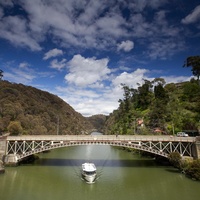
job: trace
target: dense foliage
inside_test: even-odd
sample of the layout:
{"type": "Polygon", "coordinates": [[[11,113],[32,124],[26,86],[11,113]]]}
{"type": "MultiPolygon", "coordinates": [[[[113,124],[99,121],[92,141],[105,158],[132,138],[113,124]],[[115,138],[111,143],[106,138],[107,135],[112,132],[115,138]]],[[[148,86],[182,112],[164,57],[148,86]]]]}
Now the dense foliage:
{"type": "Polygon", "coordinates": [[[186,130],[194,130],[198,131],[200,128],[200,85],[198,84],[198,80],[192,79],[188,82],[165,84],[165,79],[157,78],[152,81],[144,80],[143,84],[138,86],[138,88],[134,89],[122,84],[122,87],[124,91],[124,98],[119,100],[119,108],[111,114],[106,122],[105,130],[106,134],[170,134],[174,134],[179,131],[186,130]]]}
{"type": "Polygon", "coordinates": [[[78,134],[85,133],[94,129],[90,122],[80,114],[74,111],[74,109],[60,98],[47,92],[39,90],[35,88],[29,86],[25,86],[21,84],[16,84],[1,80],[0,83],[0,133],[9,132],[13,135],[26,134],[78,134]]]}
{"type": "Polygon", "coordinates": [[[168,158],[169,158],[170,163],[176,168],[183,172],[184,173],[188,176],[195,180],[200,180],[200,160],[195,160],[187,158],[182,158],[180,154],[178,152],[174,152],[170,154],[168,158]]]}
{"type": "Polygon", "coordinates": [[[171,152],[173,153],[169,154],[168,158],[171,164],[175,167],[179,169],[181,169],[181,162],[182,158],[180,154],[177,152],[171,152]]]}
{"type": "Polygon", "coordinates": [[[200,180],[200,160],[195,160],[190,163],[188,165],[185,171],[186,175],[187,175],[192,178],[196,180],[200,180]]]}

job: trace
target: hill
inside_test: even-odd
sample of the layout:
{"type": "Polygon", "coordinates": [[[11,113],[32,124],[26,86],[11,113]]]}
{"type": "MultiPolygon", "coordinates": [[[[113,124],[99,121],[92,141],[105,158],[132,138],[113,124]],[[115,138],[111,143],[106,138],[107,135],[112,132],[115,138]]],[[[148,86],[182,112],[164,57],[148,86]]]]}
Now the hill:
{"type": "Polygon", "coordinates": [[[26,86],[22,84],[17,84],[6,81],[0,81],[0,133],[9,132],[14,135],[23,134],[78,134],[87,133],[94,129],[93,125],[85,118],[81,114],[76,112],[72,107],[57,96],[30,86],[26,86]]]}
{"type": "Polygon", "coordinates": [[[165,84],[165,80],[161,78],[157,78],[152,81],[146,80],[145,79],[143,84],[138,86],[138,88],[134,89],[122,84],[124,92],[124,98],[119,100],[120,105],[118,109],[111,113],[106,121],[104,128],[104,133],[109,134],[174,134],[180,131],[186,131],[189,135],[194,136],[194,132],[197,135],[200,130],[200,86],[198,80],[191,79],[190,81],[176,84],[172,83],[168,84],[165,84]]]}
{"type": "Polygon", "coordinates": [[[99,132],[103,132],[105,124],[107,117],[108,116],[100,114],[98,115],[94,115],[90,117],[87,117],[88,121],[92,124],[95,130],[99,132]]]}

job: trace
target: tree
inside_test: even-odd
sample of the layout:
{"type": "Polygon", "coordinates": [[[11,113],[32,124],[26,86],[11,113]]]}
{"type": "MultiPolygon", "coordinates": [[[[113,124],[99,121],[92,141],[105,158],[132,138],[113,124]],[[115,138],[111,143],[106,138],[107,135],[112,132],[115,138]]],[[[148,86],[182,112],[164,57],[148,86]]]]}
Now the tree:
{"type": "Polygon", "coordinates": [[[197,76],[197,79],[200,85],[199,77],[200,79],[200,56],[189,56],[186,60],[184,64],[184,67],[192,67],[192,70],[191,70],[194,76],[197,76]]]}
{"type": "Polygon", "coordinates": [[[173,152],[169,154],[168,158],[171,164],[175,167],[179,169],[181,168],[181,159],[182,161],[181,155],[177,152],[173,152]]]}
{"type": "MultiPolygon", "coordinates": [[[[130,105],[131,93],[130,94],[131,89],[127,86],[125,84],[121,84],[122,87],[124,91],[123,97],[124,96],[123,102],[124,102],[125,111],[128,112],[130,108],[130,105]]],[[[119,100],[119,102],[122,102],[122,100],[119,100]]]]}
{"type": "Polygon", "coordinates": [[[0,69],[0,80],[2,80],[3,76],[3,70],[0,69]]]}
{"type": "Polygon", "coordinates": [[[166,83],[164,79],[162,78],[156,78],[151,82],[155,85],[160,85],[164,86],[166,83]]]}
{"type": "Polygon", "coordinates": [[[147,80],[143,80],[144,82],[144,84],[143,85],[138,87],[138,103],[137,107],[141,109],[142,110],[143,110],[147,109],[150,104],[152,100],[152,94],[153,94],[151,89],[152,89],[153,86],[151,81],[147,80]]]}
{"type": "Polygon", "coordinates": [[[186,170],[186,174],[196,180],[200,180],[200,160],[195,160],[191,163],[190,163],[186,170]]]}
{"type": "Polygon", "coordinates": [[[23,129],[20,122],[18,121],[11,121],[8,127],[8,131],[9,131],[11,135],[18,135],[22,133],[23,129]]]}
{"type": "Polygon", "coordinates": [[[154,92],[155,98],[163,101],[163,103],[167,103],[168,99],[168,96],[165,90],[161,84],[158,84],[158,85],[154,87],[154,92]]]}

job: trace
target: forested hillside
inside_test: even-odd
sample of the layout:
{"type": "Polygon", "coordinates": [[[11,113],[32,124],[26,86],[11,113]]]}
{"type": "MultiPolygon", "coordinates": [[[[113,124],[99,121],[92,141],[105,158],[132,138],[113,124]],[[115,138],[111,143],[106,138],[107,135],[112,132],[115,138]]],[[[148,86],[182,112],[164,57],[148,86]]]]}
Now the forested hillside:
{"type": "Polygon", "coordinates": [[[54,95],[49,93],[32,87],[0,80],[0,133],[10,132],[12,135],[27,134],[77,134],[88,133],[94,128],[90,122],[80,114],[76,112],[73,108],[61,99],[54,95]]]}
{"type": "Polygon", "coordinates": [[[107,118],[107,117],[106,115],[98,114],[100,115],[95,115],[88,117],[87,118],[92,125],[94,126],[95,130],[99,132],[103,132],[103,127],[105,126],[105,122],[107,118]]]}
{"type": "Polygon", "coordinates": [[[192,79],[188,82],[184,82],[176,84],[173,83],[169,84],[165,84],[165,79],[158,78],[151,81],[145,79],[143,84],[139,85],[137,89],[131,88],[125,85],[121,85],[124,91],[124,98],[119,100],[120,104],[118,109],[111,114],[106,122],[105,130],[105,134],[175,134],[176,132],[186,130],[190,132],[197,132],[200,128],[200,86],[198,80],[192,79]]]}

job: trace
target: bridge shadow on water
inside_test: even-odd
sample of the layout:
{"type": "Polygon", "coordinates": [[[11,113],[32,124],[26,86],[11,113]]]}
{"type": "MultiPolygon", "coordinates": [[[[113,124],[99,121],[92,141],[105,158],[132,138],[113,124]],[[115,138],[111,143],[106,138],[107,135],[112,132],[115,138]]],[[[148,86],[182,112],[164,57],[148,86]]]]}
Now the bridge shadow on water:
{"type": "Polygon", "coordinates": [[[96,166],[97,167],[161,167],[161,165],[159,165],[153,160],[148,159],[130,160],[115,160],[111,159],[107,160],[100,159],[88,160],[90,161],[83,159],[69,159],[51,158],[44,158],[37,160],[34,164],[34,165],[43,166],[55,166],[59,167],[68,166],[74,167],[81,166],[83,163],[88,162],[93,162],[96,166]]]}

